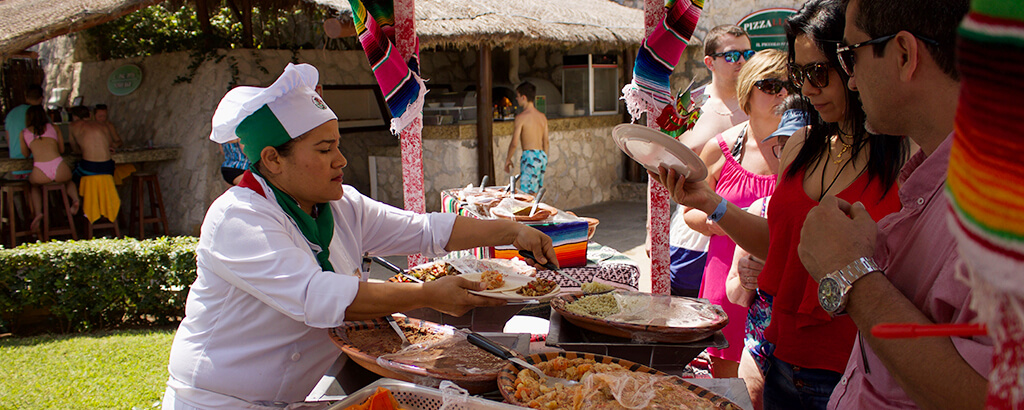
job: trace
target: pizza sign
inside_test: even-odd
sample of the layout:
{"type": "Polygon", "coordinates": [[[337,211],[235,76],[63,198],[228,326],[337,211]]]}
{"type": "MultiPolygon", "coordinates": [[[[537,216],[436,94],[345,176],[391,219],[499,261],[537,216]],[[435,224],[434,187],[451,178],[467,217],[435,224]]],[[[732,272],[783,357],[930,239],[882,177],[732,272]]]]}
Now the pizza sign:
{"type": "Polygon", "coordinates": [[[786,19],[797,12],[797,10],[786,8],[770,8],[754,12],[742,18],[737,24],[747,32],[750,38],[753,50],[761,50],[769,48],[773,48],[785,50],[787,46],[785,35],[784,24],[786,19]]]}

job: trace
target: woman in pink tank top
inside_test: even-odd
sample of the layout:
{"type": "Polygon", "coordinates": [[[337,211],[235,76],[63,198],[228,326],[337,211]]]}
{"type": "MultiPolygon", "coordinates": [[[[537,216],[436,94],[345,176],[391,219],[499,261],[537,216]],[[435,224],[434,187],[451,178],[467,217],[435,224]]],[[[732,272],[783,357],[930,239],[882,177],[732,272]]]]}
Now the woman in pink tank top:
{"type": "MultiPolygon", "coordinates": [[[[709,169],[708,183],[719,195],[740,207],[746,207],[755,200],[772,194],[777,179],[778,159],[771,153],[776,140],[763,141],[777,128],[780,118],[776,108],[788,94],[786,55],[781,51],[770,49],[759,52],[744,65],[737,80],[737,93],[741,107],[750,116],[750,120],[725,131],[718,135],[703,148],[701,156],[709,169]]],[[[714,304],[721,305],[731,320],[723,331],[730,348],[723,349],[709,348],[714,377],[737,377],[737,369],[742,350],[747,308],[730,302],[727,297],[725,285],[736,244],[701,210],[689,209],[684,217],[692,229],[711,236],[706,265],[699,295],[714,304]]]]}

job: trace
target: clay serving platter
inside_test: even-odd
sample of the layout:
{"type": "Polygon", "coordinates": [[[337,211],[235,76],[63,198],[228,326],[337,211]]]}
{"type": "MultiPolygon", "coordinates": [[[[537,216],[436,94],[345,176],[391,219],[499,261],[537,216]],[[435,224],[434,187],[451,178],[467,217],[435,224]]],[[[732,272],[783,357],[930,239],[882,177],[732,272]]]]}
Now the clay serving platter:
{"type": "MultiPolygon", "coordinates": [[[[341,326],[330,329],[329,334],[333,342],[351,359],[363,367],[381,376],[435,387],[443,380],[449,380],[468,390],[472,395],[494,390],[496,379],[500,369],[496,367],[493,371],[482,372],[472,371],[468,372],[449,367],[441,368],[410,366],[383,366],[378,363],[378,356],[370,352],[370,347],[356,345],[348,332],[381,329],[393,331],[388,323],[381,318],[368,321],[347,321],[341,326]]],[[[455,328],[423,320],[398,316],[394,318],[401,327],[413,327],[422,332],[442,336],[449,336],[455,332],[455,328]]],[[[486,357],[488,353],[478,348],[480,354],[486,357]]],[[[463,340],[468,346],[474,347],[463,340]]],[[[393,336],[397,340],[397,335],[393,336]]]]}
{"type": "MultiPolygon", "coordinates": [[[[560,351],[529,355],[523,358],[526,362],[536,365],[560,357],[568,359],[582,358],[593,360],[599,363],[617,364],[631,371],[662,376],[670,376],[665,373],[644,365],[613,357],[588,353],[560,351]]],[[[671,377],[672,382],[684,387],[702,399],[714,409],[723,410],[740,410],[740,407],[724,397],[677,377],[671,377]]],[[[524,407],[530,407],[522,402],[515,397],[516,387],[515,382],[519,369],[511,363],[500,370],[497,381],[499,391],[508,403],[524,407]]]]}
{"type": "Polygon", "coordinates": [[[580,293],[559,296],[550,301],[550,306],[571,323],[582,328],[606,335],[632,339],[638,342],[687,343],[706,338],[727,325],[729,320],[728,316],[721,307],[692,298],[658,295],[618,290],[612,293],[640,299],[650,299],[647,311],[651,312],[651,318],[645,318],[643,312],[628,319],[617,318],[613,316],[609,319],[575,313],[565,307],[578,299],[587,296],[580,293]],[[681,309],[694,314],[692,321],[679,321],[652,318],[655,314],[670,316],[681,309]]]}

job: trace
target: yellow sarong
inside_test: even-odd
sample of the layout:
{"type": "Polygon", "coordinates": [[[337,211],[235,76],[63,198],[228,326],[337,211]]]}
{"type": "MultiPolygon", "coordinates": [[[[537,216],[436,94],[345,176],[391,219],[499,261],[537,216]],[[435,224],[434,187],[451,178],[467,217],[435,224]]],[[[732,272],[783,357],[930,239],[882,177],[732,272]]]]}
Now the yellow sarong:
{"type": "Polygon", "coordinates": [[[83,211],[90,223],[95,223],[101,216],[106,218],[110,221],[115,221],[119,212],[120,200],[114,182],[113,176],[109,175],[92,175],[90,176],[83,176],[80,181],[79,192],[83,199],[83,211]]]}

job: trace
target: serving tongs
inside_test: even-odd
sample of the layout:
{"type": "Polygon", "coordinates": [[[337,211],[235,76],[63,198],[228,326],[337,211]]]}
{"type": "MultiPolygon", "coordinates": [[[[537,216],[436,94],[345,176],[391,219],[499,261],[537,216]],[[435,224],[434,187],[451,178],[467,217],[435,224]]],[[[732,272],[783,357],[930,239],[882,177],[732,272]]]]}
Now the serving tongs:
{"type": "Polygon", "coordinates": [[[537,210],[539,204],[542,198],[546,191],[545,187],[541,187],[536,194],[530,212],[529,217],[533,217],[537,210]]]}
{"type": "Polygon", "coordinates": [[[577,384],[580,382],[551,376],[535,366],[530,364],[521,358],[504,346],[476,332],[470,332],[467,336],[467,340],[472,344],[483,349],[489,353],[532,371],[537,374],[545,386],[555,390],[557,384],[561,384],[565,387],[577,384]]]}
{"type": "Polygon", "coordinates": [[[515,189],[515,185],[518,181],[520,178],[521,174],[517,174],[515,175],[510,175],[509,179],[510,177],[509,185],[505,188],[504,192],[507,194],[514,194],[516,190],[515,189]]]}
{"type": "Polygon", "coordinates": [[[888,339],[946,336],[959,336],[963,337],[984,335],[988,334],[987,326],[983,323],[957,324],[928,324],[906,323],[883,323],[875,326],[871,329],[871,333],[874,337],[888,339]]]}
{"type": "MultiPolygon", "coordinates": [[[[549,261],[546,263],[541,265],[541,266],[554,272],[570,280],[575,283],[581,287],[583,286],[583,282],[563,272],[555,266],[553,262],[549,261]]],[[[534,254],[530,251],[526,250],[519,250],[518,252],[522,257],[528,258],[538,263],[536,258],[534,254]]]]}
{"type": "Polygon", "coordinates": [[[405,348],[411,345],[410,341],[409,341],[404,332],[398,324],[392,315],[386,315],[385,319],[392,328],[394,329],[401,339],[402,343],[402,348],[405,348]]]}
{"type": "Polygon", "coordinates": [[[399,275],[416,283],[423,283],[424,281],[408,273],[403,269],[383,258],[378,256],[376,256],[369,258],[374,262],[380,264],[389,270],[399,275]]]}

